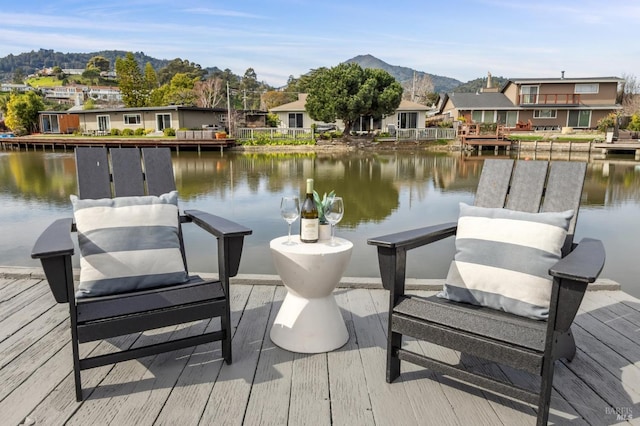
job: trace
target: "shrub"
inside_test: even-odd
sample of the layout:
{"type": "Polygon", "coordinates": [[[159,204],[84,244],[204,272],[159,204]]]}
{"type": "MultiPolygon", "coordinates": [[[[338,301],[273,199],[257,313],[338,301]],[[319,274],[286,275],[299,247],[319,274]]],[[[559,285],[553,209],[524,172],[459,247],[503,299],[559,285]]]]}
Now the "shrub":
{"type": "Polygon", "coordinates": [[[122,130],[122,136],[132,136],[134,135],[134,131],[133,130],[129,128],[126,128],[122,130]]]}
{"type": "Polygon", "coordinates": [[[121,135],[121,131],[120,130],[116,128],[112,128],[110,131],[110,135],[113,136],[117,136],[121,135]]]}
{"type": "Polygon", "coordinates": [[[134,135],[138,136],[142,136],[146,134],[145,132],[146,132],[144,128],[138,128],[134,130],[134,135]]]}
{"type": "Polygon", "coordinates": [[[175,129],[171,128],[165,128],[163,131],[164,135],[170,137],[177,135],[175,129]]]}
{"type": "Polygon", "coordinates": [[[615,113],[610,113],[604,118],[598,121],[597,125],[597,129],[603,132],[606,132],[608,128],[612,128],[615,126],[615,122],[617,118],[615,113]]]}
{"type": "Polygon", "coordinates": [[[640,115],[636,113],[632,115],[629,123],[627,127],[627,130],[634,131],[640,131],[640,115]]]}

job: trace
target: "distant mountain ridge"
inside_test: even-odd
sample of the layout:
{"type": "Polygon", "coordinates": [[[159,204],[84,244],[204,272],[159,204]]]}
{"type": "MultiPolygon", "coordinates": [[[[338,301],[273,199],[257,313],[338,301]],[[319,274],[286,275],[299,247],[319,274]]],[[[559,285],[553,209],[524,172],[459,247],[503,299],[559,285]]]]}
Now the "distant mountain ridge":
{"type": "Polygon", "coordinates": [[[430,77],[434,85],[434,92],[441,93],[452,92],[456,87],[460,86],[462,82],[453,78],[431,74],[422,71],[418,71],[407,67],[391,65],[369,54],[356,56],[343,62],[346,63],[356,63],[363,68],[370,68],[381,69],[386,71],[400,82],[411,81],[414,77],[414,71],[417,78],[421,78],[425,74],[430,77]]]}

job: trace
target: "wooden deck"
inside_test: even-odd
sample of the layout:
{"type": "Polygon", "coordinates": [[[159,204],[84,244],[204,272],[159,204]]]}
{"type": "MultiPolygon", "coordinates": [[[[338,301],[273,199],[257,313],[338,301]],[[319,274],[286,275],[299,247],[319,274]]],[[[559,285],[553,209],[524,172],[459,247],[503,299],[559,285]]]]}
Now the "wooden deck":
{"type": "Polygon", "coordinates": [[[602,154],[606,155],[606,154],[614,152],[635,152],[635,160],[640,160],[640,141],[630,141],[619,141],[611,143],[599,143],[592,145],[596,149],[600,149],[602,154]]]}
{"type": "MultiPolygon", "coordinates": [[[[401,379],[391,385],[384,382],[385,362],[387,291],[368,288],[338,288],[335,293],[351,337],[343,348],[329,353],[309,355],[291,353],[272,345],[267,333],[286,292],[282,285],[232,285],[233,365],[223,365],[217,343],[84,371],[85,402],[75,402],[68,318],[64,305],[56,305],[45,281],[37,278],[4,276],[0,283],[0,424],[7,425],[26,424],[139,425],[149,424],[210,425],[224,424],[271,425],[522,425],[535,423],[534,410],[526,404],[471,388],[465,384],[404,364],[401,379]]],[[[572,363],[557,363],[550,420],[555,424],[590,425],[624,424],[640,415],[640,301],[620,291],[589,291],[574,326],[579,352],[572,363]]],[[[197,323],[187,326],[81,345],[81,353],[100,353],[114,348],[164,340],[169,336],[202,333],[210,324],[197,323]]],[[[531,382],[531,377],[498,365],[460,356],[453,352],[413,341],[406,343],[420,350],[437,353],[442,359],[457,362],[524,384],[531,382]]]]}
{"type": "Polygon", "coordinates": [[[18,137],[14,138],[0,139],[0,148],[8,150],[22,150],[69,149],[71,150],[78,146],[121,147],[133,146],[142,147],[146,147],[167,146],[175,150],[194,150],[221,149],[236,146],[236,139],[230,138],[221,139],[203,140],[162,139],[154,138],[120,138],[116,137],[84,138],[64,138],[42,137],[18,137]]]}

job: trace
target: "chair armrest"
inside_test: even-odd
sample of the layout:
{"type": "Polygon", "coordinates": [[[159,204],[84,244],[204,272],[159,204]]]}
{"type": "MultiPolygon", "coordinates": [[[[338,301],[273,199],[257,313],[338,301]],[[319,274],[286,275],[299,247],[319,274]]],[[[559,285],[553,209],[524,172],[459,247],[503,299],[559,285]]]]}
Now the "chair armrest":
{"type": "Polygon", "coordinates": [[[457,222],[452,222],[443,224],[425,227],[382,236],[368,239],[367,244],[393,249],[397,249],[401,248],[407,250],[431,243],[456,234],[457,226],[457,222]]]}
{"type": "Polygon", "coordinates": [[[594,282],[598,277],[604,265],[605,259],[605,252],[603,244],[600,240],[584,238],[577,246],[574,250],[555,264],[549,271],[550,275],[555,277],[588,283],[594,282]]]}
{"type": "Polygon", "coordinates": [[[207,213],[197,210],[187,210],[184,213],[189,222],[191,221],[208,232],[217,237],[234,237],[248,235],[252,234],[252,230],[241,225],[218,216],[207,213]]]}
{"type": "Polygon", "coordinates": [[[73,222],[73,218],[65,218],[54,221],[38,238],[32,250],[31,257],[35,259],[39,259],[59,256],[74,255],[74,246],[71,237],[73,222]]]}
{"type": "Polygon", "coordinates": [[[35,259],[40,259],[41,264],[51,290],[57,303],[63,303],[73,300],[73,294],[74,290],[72,264],[71,260],[74,253],[74,245],[71,237],[74,227],[72,218],[65,218],[54,221],[40,236],[37,240],[32,250],[31,257],[35,259]]]}

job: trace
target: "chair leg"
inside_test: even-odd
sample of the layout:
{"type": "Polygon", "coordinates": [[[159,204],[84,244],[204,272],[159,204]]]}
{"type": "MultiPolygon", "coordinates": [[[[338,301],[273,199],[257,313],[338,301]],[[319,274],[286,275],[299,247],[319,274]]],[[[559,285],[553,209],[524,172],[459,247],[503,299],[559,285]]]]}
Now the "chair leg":
{"type": "Polygon", "coordinates": [[[222,340],[222,353],[225,363],[229,365],[232,364],[232,335],[230,318],[230,314],[228,311],[226,314],[221,316],[221,325],[224,332],[225,336],[222,340]]]}
{"type": "Polygon", "coordinates": [[[541,381],[541,386],[538,407],[537,424],[538,426],[547,425],[549,416],[550,404],[554,371],[554,361],[548,359],[544,361],[542,368],[541,381]]]}
{"type": "Polygon", "coordinates": [[[402,343],[402,335],[398,333],[390,331],[388,336],[387,355],[387,368],[386,379],[387,383],[391,383],[400,376],[400,360],[395,353],[394,348],[400,348],[402,343]]]}
{"type": "Polygon", "coordinates": [[[74,379],[76,395],[76,400],[80,403],[83,399],[80,364],[79,353],[79,345],[76,339],[72,338],[72,349],[73,361],[74,379]]]}

